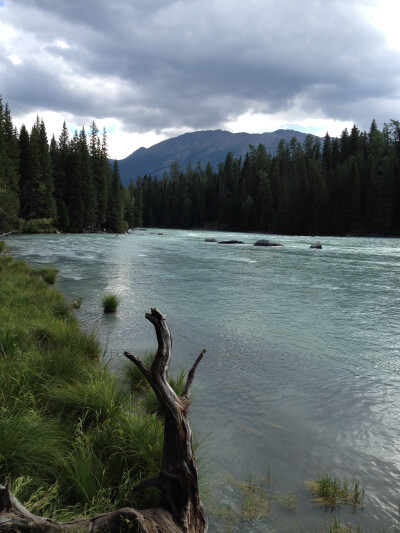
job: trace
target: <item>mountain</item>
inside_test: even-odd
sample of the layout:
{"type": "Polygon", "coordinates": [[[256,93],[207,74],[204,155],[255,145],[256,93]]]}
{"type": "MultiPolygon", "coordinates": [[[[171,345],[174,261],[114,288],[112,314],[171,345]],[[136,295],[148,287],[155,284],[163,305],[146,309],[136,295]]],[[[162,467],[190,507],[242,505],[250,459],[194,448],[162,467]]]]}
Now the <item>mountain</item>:
{"type": "Polygon", "coordinates": [[[209,161],[215,170],[219,163],[225,161],[226,155],[230,150],[237,157],[245,155],[249,150],[249,144],[256,146],[263,144],[268,152],[275,154],[280,140],[290,141],[294,136],[302,144],[308,134],[292,130],[280,129],[274,132],[268,132],[260,134],[238,133],[232,133],[227,131],[217,130],[199,131],[185,134],[161,142],[149,148],[140,148],[124,159],[117,161],[123,185],[127,185],[132,178],[135,180],[137,176],[151,175],[161,178],[164,171],[169,171],[171,163],[178,161],[184,172],[190,160],[194,168],[199,161],[204,169],[209,161]]]}

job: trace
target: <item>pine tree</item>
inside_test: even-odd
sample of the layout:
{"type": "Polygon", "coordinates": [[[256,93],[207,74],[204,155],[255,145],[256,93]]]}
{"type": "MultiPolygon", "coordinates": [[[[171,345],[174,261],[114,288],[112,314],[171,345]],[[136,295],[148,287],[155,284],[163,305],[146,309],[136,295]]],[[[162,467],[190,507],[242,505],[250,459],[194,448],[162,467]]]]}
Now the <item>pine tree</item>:
{"type": "Polygon", "coordinates": [[[142,190],[141,181],[142,180],[138,179],[136,185],[134,193],[135,198],[136,202],[135,216],[134,227],[139,227],[143,226],[143,197],[142,190]]]}
{"type": "Polygon", "coordinates": [[[96,224],[97,216],[97,198],[94,184],[93,175],[92,163],[86,137],[85,129],[83,127],[79,136],[79,169],[82,181],[83,181],[84,207],[83,225],[84,229],[93,230],[96,224]]]}
{"type": "Polygon", "coordinates": [[[54,197],[54,183],[53,170],[47,135],[43,119],[39,120],[38,118],[32,132],[37,132],[39,153],[40,177],[40,196],[39,200],[40,204],[39,218],[47,218],[52,219],[55,223],[57,214],[55,198],[54,197]]]}
{"type": "Polygon", "coordinates": [[[58,143],[53,136],[50,146],[50,152],[53,166],[54,184],[54,195],[56,200],[58,224],[59,228],[65,231],[69,229],[70,223],[70,218],[67,203],[67,198],[68,192],[67,190],[68,176],[70,172],[71,160],[71,149],[68,129],[64,120],[58,143]]]}
{"type": "Polygon", "coordinates": [[[332,148],[331,141],[330,137],[328,133],[325,134],[322,153],[322,164],[325,170],[329,170],[331,169],[333,165],[332,156],[332,148]]]}
{"type": "Polygon", "coordinates": [[[19,201],[19,174],[18,170],[19,164],[19,152],[17,135],[13,126],[10,111],[7,103],[3,109],[1,97],[0,99],[0,232],[4,232],[16,229],[18,225],[19,201]]]}
{"type": "Polygon", "coordinates": [[[273,215],[273,199],[271,186],[269,176],[266,171],[258,170],[258,191],[256,197],[256,211],[255,215],[256,221],[256,229],[263,232],[268,232],[272,229],[273,215]]]}
{"type": "Polygon", "coordinates": [[[38,218],[37,206],[38,202],[37,196],[38,192],[39,177],[38,162],[35,169],[33,151],[31,144],[31,138],[24,124],[22,124],[19,135],[20,162],[19,166],[20,180],[20,216],[25,219],[38,218]]]}
{"type": "Polygon", "coordinates": [[[108,192],[109,190],[109,185],[112,179],[112,170],[108,159],[107,136],[105,128],[103,131],[101,146],[97,145],[97,157],[95,165],[94,174],[95,185],[97,197],[97,226],[100,228],[106,224],[106,217],[109,198],[108,192]]]}
{"type": "Polygon", "coordinates": [[[123,205],[123,197],[119,171],[117,162],[115,159],[113,168],[111,185],[109,206],[107,218],[108,229],[113,232],[120,233],[124,230],[123,205]]]}
{"type": "Polygon", "coordinates": [[[67,177],[66,192],[66,202],[70,220],[69,230],[73,232],[81,232],[84,226],[84,212],[85,208],[84,195],[84,178],[81,163],[81,158],[80,139],[77,131],[76,130],[70,143],[69,170],[67,177]]]}
{"type": "Polygon", "coordinates": [[[129,228],[134,228],[136,223],[136,210],[135,193],[135,189],[134,184],[132,179],[128,186],[123,189],[123,193],[124,199],[123,197],[124,209],[124,218],[129,228]]]}
{"type": "Polygon", "coordinates": [[[102,143],[98,136],[99,132],[98,127],[93,119],[90,127],[89,144],[89,150],[91,161],[96,210],[95,222],[96,228],[101,229],[106,224],[106,219],[109,185],[111,181],[111,170],[108,159],[107,146],[107,137],[105,129],[103,133],[102,143]]]}

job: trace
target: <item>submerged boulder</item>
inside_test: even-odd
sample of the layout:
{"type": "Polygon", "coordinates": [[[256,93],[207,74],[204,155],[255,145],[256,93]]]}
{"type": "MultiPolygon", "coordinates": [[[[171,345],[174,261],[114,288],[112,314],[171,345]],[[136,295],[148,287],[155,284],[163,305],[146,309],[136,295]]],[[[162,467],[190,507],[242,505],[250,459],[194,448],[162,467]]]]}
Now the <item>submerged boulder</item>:
{"type": "Polygon", "coordinates": [[[217,242],[217,239],[213,238],[207,238],[206,237],[205,242],[217,242]]]}
{"type": "Polygon", "coordinates": [[[268,240],[264,239],[257,241],[254,245],[254,246],[258,246],[271,247],[284,246],[280,243],[272,242],[268,240]]]}
{"type": "Polygon", "coordinates": [[[322,249],[322,246],[320,242],[318,241],[314,243],[310,246],[310,249],[322,249]]]}
{"type": "Polygon", "coordinates": [[[244,244],[244,242],[236,240],[229,240],[227,241],[220,241],[217,243],[222,244],[244,244]]]}

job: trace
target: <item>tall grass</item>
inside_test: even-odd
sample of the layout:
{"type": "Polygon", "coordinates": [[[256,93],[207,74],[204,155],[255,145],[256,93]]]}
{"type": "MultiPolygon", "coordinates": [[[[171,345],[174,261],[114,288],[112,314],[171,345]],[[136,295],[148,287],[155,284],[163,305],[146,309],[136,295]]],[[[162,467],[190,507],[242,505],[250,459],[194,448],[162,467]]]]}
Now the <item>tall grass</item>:
{"type": "MultiPolygon", "coordinates": [[[[35,269],[8,256],[0,256],[0,263],[0,381],[0,484],[12,479],[19,497],[33,512],[60,519],[107,511],[126,505],[126,496],[134,485],[142,478],[156,473],[160,470],[163,440],[163,424],[157,416],[147,414],[138,402],[133,403],[131,392],[120,384],[100,363],[100,345],[94,335],[81,332],[72,310],[61,294],[48,284],[50,280],[43,269],[35,269]]],[[[157,503],[159,496],[150,490],[139,494],[133,503],[149,505],[157,503]]]]}
{"type": "Polygon", "coordinates": [[[68,382],[64,380],[53,382],[44,389],[43,396],[47,403],[47,409],[55,414],[59,413],[66,417],[84,418],[87,425],[96,422],[102,422],[114,417],[118,417],[122,409],[129,404],[127,394],[118,383],[115,377],[111,376],[107,371],[101,370],[85,376],[81,376],[80,379],[68,382]]]}
{"type": "Polygon", "coordinates": [[[119,303],[119,297],[114,294],[110,293],[103,295],[102,302],[104,313],[115,313],[118,307],[119,303]]]}
{"type": "Polygon", "coordinates": [[[58,274],[58,270],[56,268],[52,267],[41,267],[36,270],[39,275],[40,273],[40,275],[45,282],[49,284],[54,284],[56,280],[58,274]]]}
{"type": "Polygon", "coordinates": [[[59,422],[56,418],[52,419],[47,418],[34,407],[34,397],[25,395],[21,398],[15,399],[13,405],[9,401],[7,406],[3,406],[0,410],[0,457],[1,464],[0,471],[4,475],[8,475],[12,477],[22,475],[34,477],[38,486],[53,476],[60,463],[67,448],[67,436],[59,422]]]}

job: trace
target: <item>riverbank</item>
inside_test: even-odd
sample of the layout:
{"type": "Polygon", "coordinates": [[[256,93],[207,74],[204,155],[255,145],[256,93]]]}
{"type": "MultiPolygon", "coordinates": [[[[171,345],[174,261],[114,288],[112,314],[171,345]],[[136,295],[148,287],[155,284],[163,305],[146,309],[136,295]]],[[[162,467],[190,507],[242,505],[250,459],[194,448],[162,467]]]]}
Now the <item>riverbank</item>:
{"type": "MultiPolygon", "coordinates": [[[[86,332],[94,328],[100,341],[109,348],[110,366],[118,372],[124,361],[123,350],[141,353],[155,344],[153,330],[143,319],[143,312],[152,305],[166,311],[174,342],[172,370],[189,367],[203,346],[208,352],[196,376],[190,423],[207,456],[203,463],[208,491],[203,496],[210,519],[210,533],[222,533],[225,527],[220,508],[240,512],[242,499],[241,483],[270,471],[274,498],[269,515],[255,523],[239,522],[231,531],[264,531],[326,533],[334,520],[362,532],[395,531],[398,526],[399,462],[398,419],[400,362],[398,336],[400,284],[397,239],[323,238],[323,253],[308,251],[308,237],[270,236],[286,246],[282,248],[261,249],[253,246],[222,247],[204,242],[208,232],[164,231],[165,237],[144,232],[142,237],[102,235],[53,235],[11,236],[6,239],[14,254],[34,265],[54,264],[61,270],[56,283],[70,302],[81,296],[83,303],[76,315],[86,332]],[[355,511],[347,505],[327,512],[314,502],[306,481],[319,479],[326,472],[336,479],[358,479],[365,490],[364,509],[355,511]],[[102,314],[101,297],[110,290],[122,298],[116,315],[102,314]],[[297,505],[293,511],[280,504],[290,495],[297,505]]],[[[245,242],[254,240],[255,235],[225,233],[221,239],[237,238],[245,242]]]]}
{"type": "MultiPolygon", "coordinates": [[[[104,363],[99,342],[94,335],[82,332],[72,309],[61,293],[52,286],[57,272],[54,268],[32,268],[25,263],[3,253],[0,257],[0,482],[4,485],[11,481],[11,490],[29,510],[36,514],[60,520],[114,510],[128,504],[126,499],[132,487],[142,479],[157,473],[160,467],[163,438],[162,420],[156,415],[147,413],[140,401],[133,402],[129,387],[110,373],[104,363]]],[[[142,492],[130,503],[137,507],[156,504],[158,495],[150,490],[142,492]]]]}

